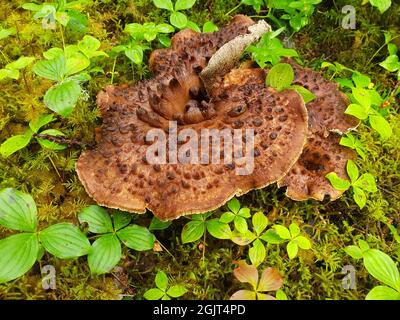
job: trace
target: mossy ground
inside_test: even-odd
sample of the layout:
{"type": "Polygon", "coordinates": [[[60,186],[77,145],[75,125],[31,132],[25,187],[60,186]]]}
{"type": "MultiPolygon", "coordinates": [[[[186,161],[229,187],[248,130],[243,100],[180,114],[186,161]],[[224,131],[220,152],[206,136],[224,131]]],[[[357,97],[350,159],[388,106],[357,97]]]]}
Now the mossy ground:
{"type": "MultiPolygon", "coordinates": [[[[336,202],[294,202],[284,197],[284,191],[272,186],[248,194],[239,200],[253,210],[262,210],[271,222],[286,224],[297,222],[313,242],[311,251],[301,251],[298,258],[289,261],[283,246],[267,245],[267,258],[262,266],[273,266],[279,270],[284,279],[283,289],[290,299],[364,299],[366,294],[376,283],[367,273],[361,263],[355,261],[344,253],[343,248],[360,238],[368,240],[372,247],[380,248],[398,262],[400,258],[400,247],[393,239],[384,221],[388,221],[396,226],[400,226],[400,118],[398,105],[392,104],[389,120],[394,132],[393,137],[384,143],[366,126],[359,126],[359,136],[368,151],[368,159],[357,161],[362,171],[372,173],[377,179],[379,193],[371,194],[365,208],[360,210],[352,199],[350,192],[336,202]],[[357,289],[343,290],[341,268],[349,263],[357,269],[357,289]]],[[[152,287],[156,271],[162,268],[176,283],[185,283],[189,291],[183,298],[202,299],[226,299],[242,286],[234,278],[232,261],[244,258],[248,248],[236,246],[231,242],[207,237],[204,261],[199,243],[182,245],[180,238],[181,229],[187,219],[182,217],[166,230],[155,233],[158,240],[170,251],[138,253],[124,249],[119,271],[111,275],[91,277],[85,258],[69,261],[61,261],[46,253],[40,265],[53,264],[57,271],[57,289],[46,291],[42,290],[39,263],[22,278],[0,286],[0,299],[118,299],[122,294],[131,299],[142,299],[144,291],[152,287]]],[[[383,31],[388,29],[400,35],[400,4],[395,4],[383,15],[369,5],[361,6],[359,1],[326,1],[318,7],[309,25],[293,36],[294,42],[306,65],[316,67],[322,61],[337,61],[370,76],[381,92],[388,92],[396,86],[395,77],[376,65],[388,55],[386,49],[381,50],[371,62],[370,59],[384,42],[383,31]],[[344,31],[341,26],[341,8],[349,3],[356,7],[357,29],[344,31]]],[[[0,159],[0,188],[14,187],[32,194],[38,206],[41,226],[64,221],[77,222],[77,212],[94,201],[87,196],[74,171],[74,164],[80,153],[81,149],[69,149],[62,152],[44,151],[37,143],[31,143],[29,147],[6,159],[0,159]]],[[[155,8],[151,0],[98,0],[86,10],[89,17],[89,28],[88,32],[102,41],[102,48],[106,49],[121,42],[126,36],[122,33],[125,23],[150,21],[161,22],[167,17],[166,12],[155,8]]],[[[47,111],[41,98],[51,83],[34,76],[31,71],[26,71],[21,81],[1,81],[0,86],[0,141],[23,131],[28,121],[47,111]]],[[[61,46],[61,40],[56,31],[42,30],[40,22],[32,20],[30,12],[18,8],[24,1],[15,0],[0,2],[0,17],[3,27],[16,27],[18,34],[2,42],[0,50],[13,61],[21,55],[33,55],[40,60],[42,52],[53,46],[61,46]]],[[[103,65],[105,73],[96,75],[85,87],[85,99],[81,99],[72,116],[67,119],[58,117],[51,127],[61,129],[67,136],[86,142],[94,142],[94,130],[101,122],[95,102],[96,93],[111,80],[112,59],[105,59],[103,65]]],[[[202,24],[208,19],[220,25],[230,20],[225,13],[238,4],[237,0],[207,0],[197,2],[193,9],[186,12],[194,22],[202,24]]],[[[137,80],[148,75],[147,67],[133,68],[122,56],[116,65],[115,83],[137,80]]],[[[149,226],[151,214],[133,217],[139,225],[149,226]]],[[[235,13],[255,14],[249,6],[242,6],[235,13]]],[[[73,43],[81,37],[67,32],[66,43],[73,43]]],[[[0,229],[2,235],[8,235],[6,230],[0,229]]]]}

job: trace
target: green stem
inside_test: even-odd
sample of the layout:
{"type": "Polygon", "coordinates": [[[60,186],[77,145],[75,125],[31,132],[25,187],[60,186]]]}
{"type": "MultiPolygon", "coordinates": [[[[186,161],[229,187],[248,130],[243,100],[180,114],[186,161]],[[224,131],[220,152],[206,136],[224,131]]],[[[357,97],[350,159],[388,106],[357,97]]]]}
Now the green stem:
{"type": "Polygon", "coordinates": [[[10,60],[4,52],[0,49],[0,52],[4,58],[6,62],[6,63],[10,63],[10,60]]]}
{"type": "MultiPolygon", "coordinates": [[[[382,45],[374,54],[367,63],[367,65],[369,65],[380,51],[386,46],[389,44],[387,43],[386,43],[382,45]]],[[[400,37],[400,35],[398,35],[391,39],[391,41],[400,37]]]]}
{"type": "Polygon", "coordinates": [[[225,14],[228,15],[229,15],[235,11],[239,8],[241,7],[242,3],[239,3],[239,4],[227,13],[225,14]]]}
{"type": "Polygon", "coordinates": [[[113,63],[112,72],[111,80],[110,84],[112,85],[114,80],[114,76],[116,64],[117,58],[116,56],[113,63]]]}

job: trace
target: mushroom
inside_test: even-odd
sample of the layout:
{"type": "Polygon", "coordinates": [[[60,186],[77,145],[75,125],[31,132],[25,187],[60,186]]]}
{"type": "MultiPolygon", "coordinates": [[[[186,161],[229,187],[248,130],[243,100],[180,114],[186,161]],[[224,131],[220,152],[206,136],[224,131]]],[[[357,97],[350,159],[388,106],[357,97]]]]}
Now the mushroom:
{"type": "Polygon", "coordinates": [[[208,95],[199,76],[208,59],[226,42],[241,34],[246,34],[253,23],[249,18],[238,16],[228,26],[213,34],[202,34],[184,30],[173,37],[172,48],[154,51],[149,64],[155,75],[152,79],[133,85],[108,86],[98,97],[98,103],[103,119],[103,126],[96,133],[97,147],[83,152],[76,165],[77,173],[87,192],[101,205],[133,212],[144,213],[148,208],[161,220],[170,220],[186,214],[200,213],[218,208],[234,196],[243,194],[253,189],[262,188],[281,179],[297,161],[306,142],[308,121],[307,111],[301,97],[294,91],[289,90],[279,93],[265,86],[266,71],[261,69],[235,69],[228,73],[213,90],[212,94],[208,95]],[[147,156],[154,142],[165,142],[165,148],[155,150],[153,158],[147,156]],[[166,163],[152,163],[161,153],[168,149],[166,163]],[[206,147],[201,143],[189,148],[194,135],[204,140],[206,147]],[[153,141],[148,142],[148,133],[155,129],[159,129],[153,141]],[[178,154],[187,158],[188,162],[176,160],[178,154]],[[198,164],[192,161],[197,154],[201,160],[198,164]],[[171,127],[171,121],[176,121],[177,125],[171,127]]]}

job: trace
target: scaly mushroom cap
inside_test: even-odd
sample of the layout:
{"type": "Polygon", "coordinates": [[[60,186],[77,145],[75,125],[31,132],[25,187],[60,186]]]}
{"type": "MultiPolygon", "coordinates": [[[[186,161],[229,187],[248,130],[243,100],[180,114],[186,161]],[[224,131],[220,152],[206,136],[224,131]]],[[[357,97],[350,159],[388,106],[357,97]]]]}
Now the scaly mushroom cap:
{"type": "MultiPolygon", "coordinates": [[[[151,57],[151,67],[156,74],[153,79],[134,85],[109,86],[98,97],[98,102],[103,118],[103,126],[96,133],[97,147],[82,154],[76,165],[78,175],[86,190],[100,205],[140,213],[148,208],[159,218],[165,220],[175,219],[182,215],[204,212],[218,208],[235,195],[240,195],[256,188],[261,188],[282,178],[299,158],[306,140],[308,119],[304,102],[296,92],[289,90],[279,93],[271,88],[265,88],[265,71],[261,69],[242,69],[232,70],[208,97],[198,75],[207,62],[202,60],[208,57],[226,42],[238,35],[246,33],[251,20],[240,15],[231,25],[214,34],[198,34],[185,30],[174,36],[172,49],[157,50],[151,57]],[[221,139],[204,150],[199,144],[195,150],[199,155],[206,154],[211,159],[215,149],[218,157],[214,163],[210,160],[206,164],[180,163],[173,164],[169,154],[167,164],[149,164],[146,154],[150,146],[145,140],[150,129],[161,128],[168,138],[174,135],[169,130],[170,120],[177,120],[177,135],[190,128],[200,137],[204,129],[224,131],[232,134],[235,128],[244,134],[233,142],[234,148],[241,145],[244,154],[254,154],[254,171],[250,167],[247,175],[238,175],[238,171],[250,163],[239,158],[229,159],[223,148],[231,143],[221,139]],[[245,136],[246,129],[254,129],[254,145],[250,142],[252,136],[245,136]],[[203,39],[215,39],[208,42],[203,39]],[[211,43],[206,51],[207,44],[211,43]]],[[[180,142],[178,149],[189,158],[193,150],[180,149],[192,140],[188,138],[180,142]]],[[[173,146],[168,143],[167,150],[173,146]]]]}
{"type": "Polygon", "coordinates": [[[301,67],[288,58],[284,61],[291,64],[295,72],[295,77],[294,84],[303,86],[312,92],[317,97],[306,105],[309,117],[309,127],[308,140],[303,152],[299,160],[285,177],[277,183],[279,187],[287,186],[286,195],[292,199],[300,201],[310,199],[310,198],[322,201],[327,194],[332,201],[339,198],[345,191],[339,191],[333,188],[325,176],[330,172],[336,172],[342,179],[347,179],[346,166],[347,161],[355,158],[355,154],[353,150],[340,146],[340,135],[354,129],[358,126],[359,122],[356,118],[343,114],[349,103],[347,97],[338,90],[338,85],[325,79],[322,75],[309,69],[301,67]]]}

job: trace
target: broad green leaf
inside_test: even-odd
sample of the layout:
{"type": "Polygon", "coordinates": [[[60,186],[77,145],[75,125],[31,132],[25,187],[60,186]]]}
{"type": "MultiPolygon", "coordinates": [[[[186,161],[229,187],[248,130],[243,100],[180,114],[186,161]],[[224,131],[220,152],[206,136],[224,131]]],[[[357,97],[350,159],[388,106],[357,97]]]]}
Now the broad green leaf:
{"type": "Polygon", "coordinates": [[[16,135],[11,137],[5,141],[0,145],[0,153],[4,158],[8,157],[19,150],[20,150],[26,147],[30,142],[33,135],[33,133],[29,128],[24,134],[20,135],[16,135]]]}
{"type": "Polygon", "coordinates": [[[182,242],[183,244],[197,241],[199,239],[202,237],[205,231],[205,223],[202,221],[189,221],[183,228],[181,236],[182,242]]]}
{"type": "Polygon", "coordinates": [[[231,212],[226,212],[222,214],[219,220],[220,222],[225,223],[229,223],[233,221],[235,217],[235,214],[231,212]]]}
{"type": "Polygon", "coordinates": [[[113,231],[113,227],[111,219],[106,209],[96,205],[91,205],[81,210],[78,216],[80,224],[87,223],[89,228],[88,230],[93,233],[97,233],[98,234],[111,232],[113,231]]]}
{"type": "Polygon", "coordinates": [[[390,55],[394,55],[397,54],[398,50],[397,46],[395,45],[397,44],[392,43],[388,43],[387,48],[390,55]]]}
{"type": "Polygon", "coordinates": [[[44,101],[47,107],[53,111],[67,118],[72,112],[76,104],[81,93],[81,88],[79,84],[73,81],[66,81],[50,88],[46,93],[44,97],[44,101]]]}
{"type": "Polygon", "coordinates": [[[43,230],[39,234],[39,238],[42,244],[47,251],[52,254],[58,258],[63,259],[67,259],[74,258],[88,254],[91,248],[90,244],[88,240],[85,235],[79,229],[79,228],[69,223],[60,223],[51,226],[43,230]]]}
{"type": "MultiPolygon", "coordinates": [[[[59,150],[63,150],[67,148],[69,146],[66,144],[61,144],[51,141],[47,139],[35,137],[41,146],[47,149],[59,151],[59,150]]],[[[49,129],[41,132],[40,134],[41,134],[58,137],[56,136],[65,136],[63,133],[58,130],[54,129],[49,129]]]]}
{"type": "Polygon", "coordinates": [[[282,286],[283,280],[279,273],[277,269],[268,267],[262,273],[260,281],[257,290],[258,291],[260,292],[275,291],[277,290],[282,286]]]}
{"type": "Polygon", "coordinates": [[[6,65],[6,68],[9,69],[13,69],[18,70],[22,69],[26,67],[34,61],[36,59],[33,57],[27,57],[23,56],[21,57],[15,61],[12,62],[6,65]]]}
{"type": "Polygon", "coordinates": [[[294,223],[292,223],[289,225],[290,235],[291,233],[291,238],[295,238],[296,237],[300,234],[300,229],[298,225],[294,223]]]}
{"type": "Polygon", "coordinates": [[[238,212],[237,214],[242,217],[245,218],[250,218],[251,216],[250,209],[248,208],[241,208],[238,212]]]}
{"type": "Polygon", "coordinates": [[[180,285],[175,285],[168,289],[167,294],[172,297],[175,298],[177,298],[183,296],[187,291],[187,290],[184,286],[180,285]]]}
{"type": "Polygon", "coordinates": [[[150,224],[149,229],[150,231],[155,230],[163,230],[168,228],[172,223],[171,221],[162,221],[155,217],[154,216],[150,224]]]}
{"type": "Polygon", "coordinates": [[[171,300],[171,298],[166,294],[160,299],[163,300],[171,300]]]}
{"type": "Polygon", "coordinates": [[[230,297],[230,300],[256,300],[256,292],[247,290],[240,290],[236,292],[230,297]]]}
{"type": "Polygon", "coordinates": [[[291,235],[289,229],[284,226],[278,225],[274,225],[273,227],[279,236],[280,238],[285,239],[291,239],[291,235]]]}
{"type": "Polygon", "coordinates": [[[33,199],[30,195],[11,188],[7,188],[0,191],[0,225],[13,230],[31,232],[35,232],[37,227],[37,210],[36,205],[33,199]]]}
{"type": "Polygon", "coordinates": [[[278,291],[277,289],[276,295],[276,299],[279,300],[288,300],[288,298],[284,291],[280,289],[278,291]]]}
{"type": "Polygon", "coordinates": [[[82,40],[78,42],[78,47],[81,52],[89,59],[96,55],[97,50],[99,49],[101,44],[99,40],[94,37],[89,35],[85,35],[82,40]]]}
{"type": "Polygon", "coordinates": [[[157,287],[161,290],[165,292],[168,286],[168,278],[164,271],[158,271],[155,278],[155,282],[157,287]]]}
{"type": "Polygon", "coordinates": [[[370,4],[375,7],[377,7],[381,14],[385,12],[391,5],[391,0],[369,0],[370,4]]]}
{"type": "Polygon", "coordinates": [[[0,40],[4,39],[16,33],[16,29],[15,28],[11,28],[5,29],[1,28],[0,31],[0,40]]]}
{"type": "Polygon", "coordinates": [[[243,260],[237,262],[238,266],[239,267],[235,268],[233,272],[235,277],[241,282],[244,283],[249,283],[255,289],[257,288],[258,282],[259,277],[257,268],[253,265],[249,265],[243,260]]]}
{"type": "Polygon", "coordinates": [[[68,23],[70,19],[67,13],[65,12],[56,12],[55,14],[55,18],[61,25],[65,27],[68,23]]]}
{"type": "Polygon", "coordinates": [[[303,86],[295,85],[291,85],[290,88],[294,90],[299,94],[301,95],[303,99],[305,104],[306,104],[314,100],[316,97],[313,93],[304,87],[303,86]]]}
{"type": "Polygon", "coordinates": [[[212,219],[206,222],[207,231],[214,237],[218,239],[230,239],[232,235],[232,232],[228,224],[220,222],[218,219],[212,219]]]}
{"type": "Polygon", "coordinates": [[[232,232],[232,235],[231,240],[235,243],[242,246],[250,244],[256,237],[250,230],[248,230],[244,233],[240,233],[236,230],[232,232]]]}
{"type": "Polygon", "coordinates": [[[161,9],[165,9],[170,11],[174,11],[174,9],[173,4],[171,0],[153,0],[153,2],[156,7],[161,9]]]}
{"type": "Polygon", "coordinates": [[[232,198],[227,204],[228,208],[234,213],[235,213],[235,214],[239,212],[240,208],[240,203],[238,199],[236,198],[232,198]]]}
{"type": "Polygon", "coordinates": [[[303,236],[297,236],[295,239],[296,242],[300,248],[304,250],[308,250],[311,249],[311,244],[310,240],[303,236]]]}
{"type": "Polygon", "coordinates": [[[114,228],[115,231],[117,231],[125,227],[130,223],[132,218],[132,214],[118,210],[114,212],[112,216],[114,228]]]}
{"type": "Polygon", "coordinates": [[[54,121],[54,116],[51,114],[47,115],[44,115],[39,117],[35,119],[30,121],[29,124],[30,129],[35,133],[39,133],[37,132],[44,126],[53,121],[54,121]]]}
{"type": "Polygon", "coordinates": [[[240,216],[236,216],[234,219],[234,225],[237,231],[241,232],[239,233],[244,233],[248,230],[248,226],[245,218],[244,218],[240,216]]]}
{"type": "Polygon", "coordinates": [[[253,246],[249,249],[249,258],[253,265],[257,267],[259,265],[264,261],[266,256],[266,252],[265,247],[262,241],[258,239],[257,239],[253,242],[253,246]]]}
{"type": "Polygon", "coordinates": [[[352,94],[355,99],[360,105],[364,107],[364,110],[368,110],[370,108],[371,104],[371,98],[368,90],[361,88],[353,87],[352,90],[352,94]]]}
{"type": "Polygon", "coordinates": [[[356,203],[359,207],[361,210],[366,204],[366,196],[364,191],[360,188],[354,186],[353,189],[354,194],[353,197],[356,203]]]}
{"type": "Polygon", "coordinates": [[[399,57],[395,54],[387,57],[383,62],[379,63],[379,65],[390,72],[394,72],[400,69],[400,66],[399,57]]]}
{"type": "Polygon", "coordinates": [[[158,300],[162,298],[165,294],[164,292],[157,288],[153,288],[148,290],[144,293],[144,298],[147,300],[158,300]]]}
{"type": "Polygon", "coordinates": [[[347,162],[346,169],[348,176],[349,176],[352,183],[356,182],[359,176],[359,172],[358,168],[355,163],[351,160],[348,160],[347,162]]]}
{"type": "Polygon", "coordinates": [[[286,240],[282,239],[274,229],[268,229],[265,233],[260,236],[260,238],[268,243],[273,244],[279,244],[285,241],[286,240]]]}
{"type": "Polygon", "coordinates": [[[363,252],[363,259],[365,267],[370,274],[375,278],[385,284],[400,292],[400,275],[396,265],[392,259],[388,255],[381,251],[376,249],[371,249],[363,252]]]}
{"type": "Polygon", "coordinates": [[[377,131],[380,135],[383,140],[385,140],[391,137],[392,133],[392,129],[389,123],[380,115],[370,115],[369,120],[371,127],[377,131]]]}
{"type": "Polygon", "coordinates": [[[39,251],[39,245],[36,234],[32,233],[19,233],[0,240],[0,283],[4,283],[17,278],[21,276],[31,269],[35,262],[39,251]]]}
{"type": "Polygon", "coordinates": [[[162,35],[164,34],[158,36],[159,43],[160,42],[163,46],[167,48],[171,46],[171,39],[166,35],[162,35]]]}
{"type": "Polygon", "coordinates": [[[376,286],[368,293],[365,299],[368,300],[400,300],[400,292],[397,291],[389,287],[385,286],[376,286]]]}
{"type": "Polygon", "coordinates": [[[286,247],[289,258],[289,259],[293,259],[297,256],[298,250],[298,245],[296,241],[292,240],[290,241],[289,241],[286,247]]]}
{"type": "Polygon", "coordinates": [[[359,239],[358,242],[359,247],[362,252],[364,252],[370,249],[370,246],[369,245],[365,240],[359,239]]]}
{"type": "Polygon", "coordinates": [[[266,79],[266,84],[274,88],[278,91],[282,91],[284,89],[288,88],[292,83],[294,79],[294,73],[293,69],[291,65],[286,63],[279,63],[272,67],[269,72],[266,79]]]}
{"type": "Polygon", "coordinates": [[[121,246],[120,242],[118,238],[115,234],[105,234],[98,238],[92,245],[92,247],[88,255],[88,263],[92,274],[102,274],[110,272],[117,264],[121,258],[121,246]]]}
{"type": "MultiPolygon", "coordinates": [[[[61,56],[65,58],[65,56],[64,51],[60,48],[50,48],[50,49],[44,52],[43,51],[43,56],[48,60],[53,60],[51,59],[59,58],[61,56]]],[[[68,45],[67,48],[69,47],[68,45]]]]}
{"type": "Polygon", "coordinates": [[[147,228],[136,225],[129,225],[129,226],[116,232],[120,240],[129,248],[139,251],[151,250],[154,247],[155,237],[147,228]]]}
{"type": "Polygon", "coordinates": [[[80,72],[84,70],[89,67],[90,63],[90,61],[87,57],[82,54],[78,53],[71,57],[67,58],[66,63],[66,75],[72,75],[80,72]]]}
{"type": "Polygon", "coordinates": [[[209,33],[218,31],[220,29],[211,21],[207,21],[203,26],[203,30],[201,30],[205,33],[209,33]]]}
{"type": "Polygon", "coordinates": [[[326,177],[330,182],[333,187],[337,190],[345,191],[345,190],[349,189],[351,185],[349,181],[341,178],[337,176],[338,175],[334,172],[332,172],[328,174],[327,173],[326,177]]]}
{"type": "Polygon", "coordinates": [[[349,245],[351,246],[347,246],[344,250],[348,255],[355,259],[361,259],[363,256],[361,249],[359,247],[354,245],[349,245]]]}
{"type": "Polygon", "coordinates": [[[376,186],[376,184],[374,176],[368,173],[364,173],[354,184],[354,186],[356,186],[366,191],[371,192],[377,192],[378,190],[376,186]]]}
{"type": "Polygon", "coordinates": [[[62,55],[58,55],[58,56],[50,60],[46,60],[38,62],[34,65],[33,70],[38,76],[52,80],[57,81],[61,81],[65,75],[66,73],[66,64],[65,57],[62,55]]]}
{"type": "Polygon", "coordinates": [[[353,116],[361,120],[364,120],[368,118],[368,112],[365,107],[359,104],[350,104],[345,111],[345,113],[353,116]]]}
{"type": "Polygon", "coordinates": [[[186,27],[187,28],[191,29],[196,32],[199,32],[200,34],[201,30],[200,27],[194,22],[189,20],[188,21],[186,27]]]}
{"type": "Polygon", "coordinates": [[[352,78],[357,87],[363,88],[368,87],[368,86],[371,82],[371,79],[367,76],[357,72],[355,73],[353,73],[352,78]]]}
{"type": "Polygon", "coordinates": [[[264,231],[268,224],[268,220],[266,216],[260,211],[254,214],[252,218],[253,229],[257,236],[261,234],[264,231]]]}
{"type": "Polygon", "coordinates": [[[162,23],[164,24],[160,24],[156,26],[156,30],[160,33],[164,33],[166,34],[171,33],[175,31],[174,27],[168,24],[162,23]]]}
{"type": "Polygon", "coordinates": [[[0,80],[2,80],[6,78],[10,78],[15,80],[19,79],[20,72],[18,70],[10,69],[0,69],[0,80]]]}
{"type": "Polygon", "coordinates": [[[135,46],[127,48],[125,51],[125,54],[133,63],[137,64],[141,64],[143,61],[143,49],[141,46],[137,45],[135,45],[135,46]]]}
{"type": "Polygon", "coordinates": [[[170,22],[171,24],[179,29],[182,29],[186,27],[188,23],[188,19],[187,19],[186,15],[180,12],[173,12],[170,17],[170,22]]]}
{"type": "Polygon", "coordinates": [[[175,11],[184,10],[186,10],[192,8],[196,1],[197,0],[177,0],[175,4],[175,11]]]}

